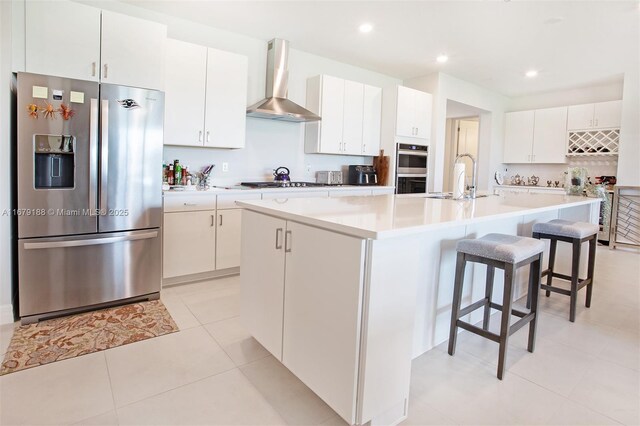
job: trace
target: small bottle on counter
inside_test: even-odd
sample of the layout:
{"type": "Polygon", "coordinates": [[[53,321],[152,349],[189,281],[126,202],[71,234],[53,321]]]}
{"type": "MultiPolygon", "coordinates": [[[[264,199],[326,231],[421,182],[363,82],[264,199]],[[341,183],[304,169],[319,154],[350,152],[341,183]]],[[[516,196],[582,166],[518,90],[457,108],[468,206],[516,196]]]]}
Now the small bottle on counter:
{"type": "Polygon", "coordinates": [[[179,162],[180,161],[176,159],[174,162],[174,175],[175,185],[181,185],[182,181],[182,167],[179,162]]]}
{"type": "Polygon", "coordinates": [[[169,185],[174,185],[174,168],[173,164],[169,164],[169,167],[167,173],[167,181],[169,185]]]}
{"type": "Polygon", "coordinates": [[[167,171],[168,171],[166,163],[163,160],[162,171],[162,182],[163,184],[167,184],[168,183],[167,178],[167,171]]]}
{"type": "Polygon", "coordinates": [[[187,185],[188,178],[189,174],[188,167],[186,164],[182,170],[182,185],[187,185]]]}

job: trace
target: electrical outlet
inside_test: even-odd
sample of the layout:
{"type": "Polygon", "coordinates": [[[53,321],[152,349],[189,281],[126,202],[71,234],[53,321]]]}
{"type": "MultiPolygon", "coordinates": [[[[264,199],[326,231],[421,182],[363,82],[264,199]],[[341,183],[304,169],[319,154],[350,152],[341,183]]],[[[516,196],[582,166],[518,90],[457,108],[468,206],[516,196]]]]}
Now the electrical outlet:
{"type": "Polygon", "coordinates": [[[227,162],[223,162],[222,165],[222,171],[224,172],[228,172],[229,170],[229,164],[227,162]]]}

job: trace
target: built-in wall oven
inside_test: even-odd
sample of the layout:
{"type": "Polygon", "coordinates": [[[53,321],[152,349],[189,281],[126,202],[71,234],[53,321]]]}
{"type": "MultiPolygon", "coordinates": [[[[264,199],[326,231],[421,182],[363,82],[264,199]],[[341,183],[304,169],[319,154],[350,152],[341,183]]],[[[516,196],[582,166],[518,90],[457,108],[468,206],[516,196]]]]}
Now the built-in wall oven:
{"type": "Polygon", "coordinates": [[[404,144],[398,143],[396,153],[396,194],[427,193],[428,169],[428,146],[404,144]]]}

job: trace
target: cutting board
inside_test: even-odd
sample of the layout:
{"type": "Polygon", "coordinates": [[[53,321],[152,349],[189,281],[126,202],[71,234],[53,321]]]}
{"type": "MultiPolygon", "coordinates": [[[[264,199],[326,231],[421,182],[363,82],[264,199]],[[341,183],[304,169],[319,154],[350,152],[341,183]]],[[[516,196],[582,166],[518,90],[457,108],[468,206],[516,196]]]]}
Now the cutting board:
{"type": "Polygon", "coordinates": [[[377,177],[379,186],[386,186],[388,178],[389,172],[389,156],[384,156],[384,150],[380,150],[379,156],[374,157],[373,161],[373,165],[376,170],[377,177]]]}

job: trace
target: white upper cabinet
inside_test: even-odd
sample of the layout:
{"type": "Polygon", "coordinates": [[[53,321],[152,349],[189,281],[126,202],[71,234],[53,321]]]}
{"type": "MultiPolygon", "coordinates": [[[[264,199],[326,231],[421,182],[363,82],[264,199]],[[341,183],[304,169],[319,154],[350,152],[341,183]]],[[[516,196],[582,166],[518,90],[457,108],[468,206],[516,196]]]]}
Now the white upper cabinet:
{"type": "Polygon", "coordinates": [[[208,48],[205,117],[205,131],[204,146],[222,148],[243,148],[245,144],[248,66],[248,58],[245,56],[208,48]]]}
{"type": "Polygon", "coordinates": [[[207,47],[199,45],[168,39],[166,47],[165,113],[164,130],[164,143],[171,145],[204,146],[204,131],[205,101],[207,70],[207,47]]]}
{"type": "MultiPolygon", "coordinates": [[[[106,83],[163,90],[165,81],[164,66],[165,58],[164,54],[167,30],[164,25],[130,16],[102,10],[101,82],[106,83]]],[[[74,29],[73,34],[79,34],[74,29]]]]}
{"type": "Polygon", "coordinates": [[[531,162],[538,163],[566,163],[567,143],[567,107],[560,107],[556,108],[541,109],[535,111],[535,118],[533,144],[531,162]]]}
{"type": "Polygon", "coordinates": [[[382,89],[356,82],[325,75],[310,78],[307,82],[307,108],[322,117],[322,121],[306,123],[305,132],[305,152],[310,153],[339,154],[346,155],[377,155],[380,145],[380,137],[382,89]]]}
{"type": "Polygon", "coordinates": [[[622,101],[614,101],[595,103],[594,106],[594,127],[599,128],[618,128],[621,126],[622,106],[622,101]]]}
{"type": "Polygon", "coordinates": [[[396,136],[416,138],[426,140],[430,140],[432,107],[432,95],[421,91],[402,86],[398,86],[397,95],[396,118],[396,136]]]}
{"type": "Polygon", "coordinates": [[[343,127],[343,151],[347,154],[358,155],[362,153],[363,127],[364,86],[361,82],[344,81],[344,104],[343,127]]]}
{"type": "Polygon", "coordinates": [[[364,85],[363,130],[362,154],[369,156],[378,156],[381,142],[381,121],[382,99],[382,89],[374,86],[364,85]]]}
{"type": "Polygon", "coordinates": [[[93,81],[99,81],[100,54],[100,9],[69,1],[40,1],[26,0],[25,29],[25,72],[70,78],[93,81]]]}
{"type": "Polygon", "coordinates": [[[504,157],[502,162],[506,163],[529,163],[531,158],[534,130],[534,119],[535,111],[521,111],[517,112],[505,113],[504,157]]]}
{"type": "Polygon", "coordinates": [[[568,107],[568,130],[586,130],[612,128],[619,128],[621,123],[621,111],[622,101],[610,101],[590,104],[574,105],[568,107]]]}
{"type": "Polygon", "coordinates": [[[27,0],[25,8],[25,68],[27,72],[91,81],[161,90],[164,88],[164,45],[166,38],[166,26],[156,23],[68,1],[45,1],[27,0]]]}
{"type": "Polygon", "coordinates": [[[566,163],[567,125],[567,107],[544,109],[505,113],[505,140],[503,163],[566,163]]]}
{"type": "Polygon", "coordinates": [[[242,148],[245,144],[246,110],[248,63],[247,57],[176,40],[168,39],[166,53],[165,144],[219,148],[242,148]]]}

